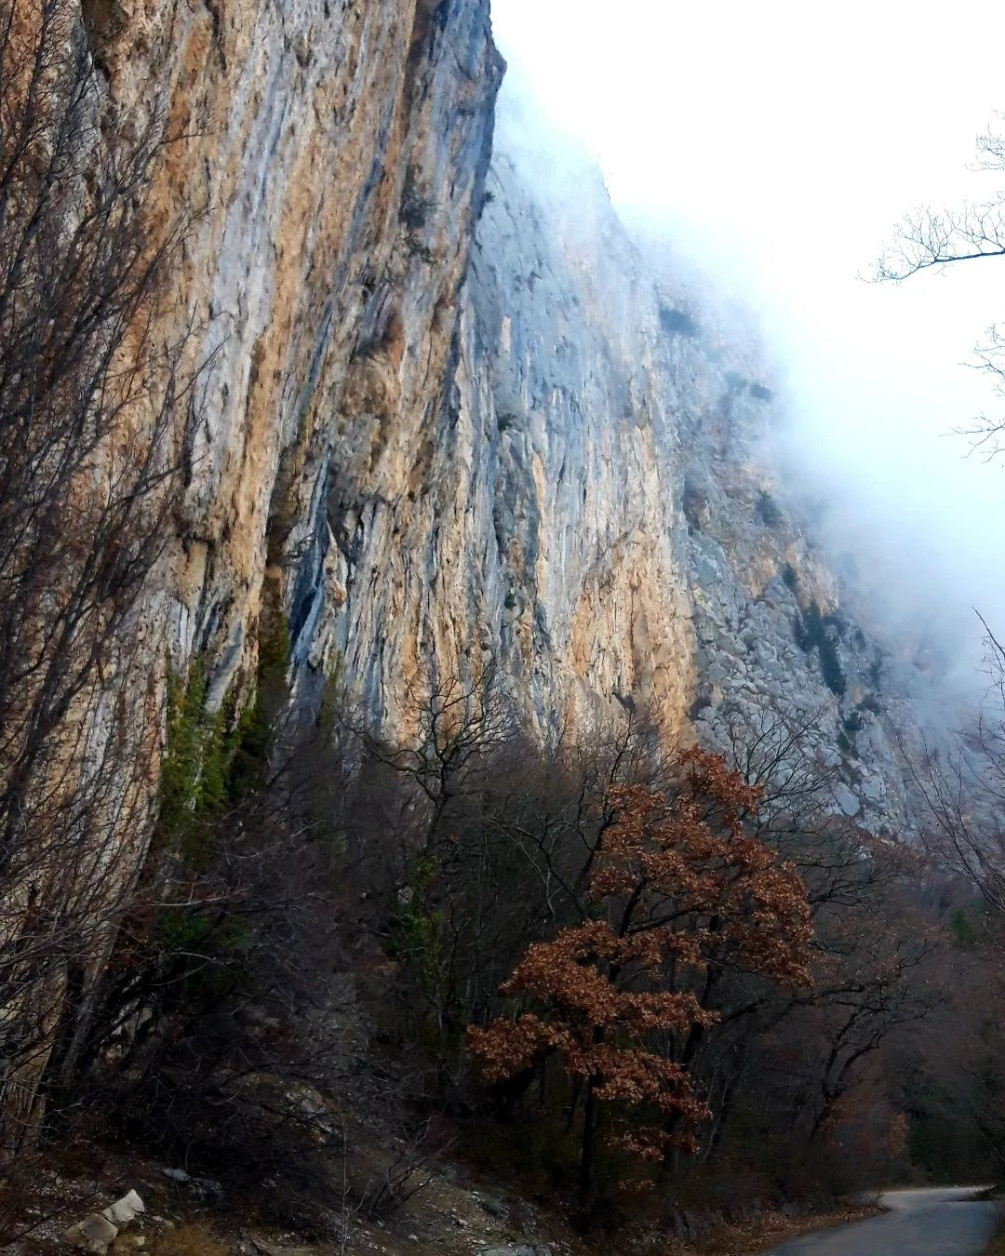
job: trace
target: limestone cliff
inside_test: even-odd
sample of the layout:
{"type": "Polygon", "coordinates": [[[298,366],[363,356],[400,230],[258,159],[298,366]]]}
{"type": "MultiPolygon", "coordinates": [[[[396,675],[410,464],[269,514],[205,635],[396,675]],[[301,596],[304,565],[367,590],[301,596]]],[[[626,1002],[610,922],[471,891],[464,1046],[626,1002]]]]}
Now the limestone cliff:
{"type": "Polygon", "coordinates": [[[320,599],[324,609],[311,647],[298,637],[299,658],[322,657],[331,643],[344,653],[348,671],[376,715],[398,716],[409,683],[427,668],[475,673],[490,656],[501,664],[516,699],[545,735],[568,715],[619,694],[646,698],[672,723],[679,723],[694,690],[693,647],[676,489],[679,441],[666,378],[674,369],[673,345],[656,333],[658,309],[644,308],[649,292],[635,277],[632,251],[611,219],[584,255],[573,254],[523,186],[503,155],[489,176],[489,194],[468,279],[459,296],[456,349],[443,397],[423,427],[409,431],[387,406],[398,390],[385,384],[391,365],[382,350],[353,368],[368,384],[349,388],[336,425],[347,436],[335,447],[328,503],[331,581],[320,599]]]}
{"type": "Polygon", "coordinates": [[[197,212],[173,285],[178,327],[196,327],[194,359],[206,365],[183,443],[185,485],[177,491],[177,537],[149,606],[173,665],[208,659],[213,704],[252,670],[264,614],[283,615],[292,639],[294,702],[307,713],[334,668],[374,720],[407,733],[408,696],[432,674],[473,674],[496,659],[518,704],[543,736],[615,701],[645,703],[671,732],[717,740],[738,720],[756,726],[766,703],[804,713],[820,749],[846,776],[837,804],[852,814],[872,805],[876,824],[897,813],[898,767],[877,695],[879,657],[862,632],[840,618],[840,595],[779,500],[761,445],[773,402],[750,350],[731,346],[711,309],[696,313],[666,279],[658,284],[612,213],[597,174],[584,180],[575,217],[529,178],[505,143],[489,168],[500,60],[491,43],[487,0],[297,0],[283,5],[127,6],[84,16],[113,101],[136,122],[150,113],[153,70],[170,132],[177,135],[158,194],[168,216],[184,205],[197,212]]]}
{"type": "Polygon", "coordinates": [[[142,3],[136,0],[10,0],[0,24],[0,88],[7,122],[0,129],[5,175],[0,246],[8,298],[1,335],[4,380],[27,378],[28,415],[41,388],[55,433],[25,470],[17,449],[16,409],[4,407],[4,473],[17,479],[26,524],[6,532],[4,590],[29,590],[23,647],[4,682],[21,680],[21,709],[7,702],[0,772],[6,814],[0,938],[5,977],[0,1003],[0,1160],[33,1129],[38,1081],[51,1065],[67,1077],[80,1048],[108,951],[146,857],[165,735],[169,673],[207,675],[210,710],[250,691],[259,639],[286,618],[300,643],[311,643],[322,604],[339,594],[322,580],[332,475],[369,442],[412,467],[416,495],[424,484],[413,453],[426,440],[452,374],[458,306],[491,152],[493,105],[503,66],[491,40],[487,0],[291,0],[142,3]],[[135,257],[170,261],[122,314],[115,311],[114,265],[88,273],[74,253],[83,234],[100,260],[119,239],[126,272],[135,257]],[[381,433],[346,427],[338,417],[385,387],[381,433]],[[39,517],[68,550],[39,576],[39,517]],[[64,464],[68,489],[43,513],[34,504],[64,464]],[[104,317],[108,326],[83,355],[77,331],[104,317]],[[68,326],[48,358],[38,349],[39,331],[68,326]],[[47,247],[61,292],[47,309],[47,247]],[[57,920],[59,944],[45,941],[45,965],[30,958],[57,920]],[[126,586],[111,577],[123,569],[138,574],[126,586]],[[115,533],[114,518],[135,524],[115,533]]]}
{"type": "Polygon", "coordinates": [[[574,198],[535,178],[518,138],[499,137],[467,277],[459,293],[455,346],[441,398],[414,427],[400,411],[401,377],[383,340],[355,362],[335,425],[330,479],[315,532],[322,552],[298,568],[297,587],[312,590],[311,616],[293,615],[299,692],[310,693],[312,675],[337,651],[347,679],[375,719],[399,723],[414,685],[428,673],[476,675],[491,659],[499,663],[518,706],[545,737],[620,701],[645,705],[669,733],[721,745],[734,736],[757,737],[779,720],[800,728],[804,751],[833,772],[833,807],[880,831],[906,822],[907,800],[898,740],[905,689],[883,679],[882,651],[841,607],[842,592],[785,503],[766,439],[778,409],[755,347],[723,329],[713,301],[701,307],[669,278],[658,280],[611,210],[598,173],[580,171],[574,198]]]}
{"type": "Polygon", "coordinates": [[[409,458],[442,394],[454,338],[455,312],[490,153],[493,102],[503,67],[490,38],[487,0],[297,0],[293,3],[119,6],[90,36],[118,110],[137,124],[160,99],[172,145],[158,193],[168,215],[185,205],[197,212],[173,283],[178,325],[196,328],[194,357],[202,364],[195,419],[184,433],[185,483],[177,504],[179,553],[164,583],[173,605],[169,645],[177,663],[204,651],[214,662],[213,699],[218,702],[240,668],[252,665],[263,592],[285,608],[302,639],[310,637],[320,578],[314,567],[327,547],[325,508],[332,470],[372,436],[393,456],[409,458]],[[344,397],[361,397],[385,388],[384,407],[395,420],[379,433],[348,432],[339,421],[344,397]]]}
{"type": "Polygon", "coordinates": [[[282,617],[290,631],[294,705],[308,716],[334,669],[374,722],[407,735],[408,697],[432,675],[477,674],[490,659],[498,662],[516,703],[543,737],[616,702],[645,703],[669,733],[718,741],[734,727],[757,727],[767,703],[810,725],[816,751],[844,776],[835,805],[878,826],[902,815],[903,791],[878,650],[840,610],[841,595],[782,501],[762,445],[774,403],[753,349],[731,345],[711,304],[700,310],[665,277],[658,281],[613,214],[597,174],[583,177],[575,212],[529,177],[516,148],[503,143],[490,167],[495,101],[503,66],[491,40],[488,0],[290,0],[279,5],[86,3],[81,17],[120,126],[136,129],[160,110],[170,139],[155,206],[166,222],[183,211],[192,219],[171,286],[174,332],[188,334],[197,381],[179,446],[184,473],[173,490],[175,527],[145,606],[155,670],[206,659],[212,706],[251,677],[265,620],[282,617]]]}

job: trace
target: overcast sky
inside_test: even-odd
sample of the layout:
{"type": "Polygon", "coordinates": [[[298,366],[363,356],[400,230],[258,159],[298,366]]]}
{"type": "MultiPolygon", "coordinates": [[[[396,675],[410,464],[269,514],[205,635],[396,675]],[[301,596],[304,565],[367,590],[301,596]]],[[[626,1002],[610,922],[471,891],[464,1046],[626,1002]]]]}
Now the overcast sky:
{"type": "Polygon", "coordinates": [[[974,139],[1005,107],[1005,6],[986,2],[928,7],[896,0],[820,5],[784,0],[737,2],[648,0],[493,0],[495,34],[513,69],[511,84],[537,100],[543,125],[575,134],[598,160],[616,205],[645,210],[682,247],[759,312],[770,346],[785,364],[799,414],[799,439],[814,465],[833,477],[850,529],[880,535],[884,561],[904,568],[905,606],[938,588],[937,604],[948,600],[963,613],[972,602],[1000,621],[1005,620],[1005,466],[965,459],[966,442],[945,433],[997,404],[987,377],[961,366],[990,322],[1005,321],[1005,262],[967,263],[896,286],[863,282],[898,218],[921,203],[939,205],[984,198],[1005,184],[1005,176],[973,171],[974,139]]]}

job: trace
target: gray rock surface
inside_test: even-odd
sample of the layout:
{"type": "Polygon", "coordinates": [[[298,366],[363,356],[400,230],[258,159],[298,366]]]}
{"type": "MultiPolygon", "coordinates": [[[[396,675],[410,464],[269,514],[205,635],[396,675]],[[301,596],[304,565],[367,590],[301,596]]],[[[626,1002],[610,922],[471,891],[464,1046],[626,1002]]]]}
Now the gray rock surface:
{"type": "Polygon", "coordinates": [[[517,705],[543,736],[589,721],[628,697],[652,711],[669,735],[696,736],[714,747],[770,737],[773,729],[800,727],[800,755],[831,773],[831,810],[875,832],[911,832],[917,809],[900,747],[919,725],[913,698],[925,685],[909,666],[894,667],[884,644],[850,603],[780,481],[769,439],[781,412],[754,337],[741,341],[707,294],[689,292],[665,267],[659,278],[616,219],[597,174],[587,171],[577,183],[575,210],[545,182],[530,188],[535,163],[507,128],[497,142],[468,275],[459,293],[455,354],[440,400],[413,433],[416,464],[392,455],[387,432],[400,434],[401,415],[373,418],[371,388],[346,394],[332,447],[339,473],[328,482],[326,538],[309,634],[298,647],[297,698],[309,706],[325,659],[340,657],[348,686],[376,720],[403,729],[408,692],[430,672],[475,676],[490,658],[498,661],[517,705]]]}
{"type": "Polygon", "coordinates": [[[118,1234],[118,1228],[103,1215],[94,1213],[67,1229],[65,1239],[73,1247],[89,1253],[93,1256],[103,1256],[118,1234]]]}

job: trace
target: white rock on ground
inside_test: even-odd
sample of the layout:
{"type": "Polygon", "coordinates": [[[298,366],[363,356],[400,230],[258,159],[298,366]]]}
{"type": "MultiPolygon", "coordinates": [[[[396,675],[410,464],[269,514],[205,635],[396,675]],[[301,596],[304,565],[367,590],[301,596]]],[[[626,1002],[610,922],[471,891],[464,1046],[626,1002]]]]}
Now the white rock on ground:
{"type": "Polygon", "coordinates": [[[66,1232],[66,1240],[72,1246],[90,1253],[94,1256],[103,1256],[110,1244],[118,1235],[118,1228],[105,1217],[100,1214],[94,1213],[72,1226],[66,1232]]]}
{"type": "Polygon", "coordinates": [[[114,1203],[107,1209],[103,1211],[102,1216],[112,1223],[120,1227],[126,1225],[146,1210],[142,1199],[135,1190],[130,1190],[127,1194],[114,1203]]]}

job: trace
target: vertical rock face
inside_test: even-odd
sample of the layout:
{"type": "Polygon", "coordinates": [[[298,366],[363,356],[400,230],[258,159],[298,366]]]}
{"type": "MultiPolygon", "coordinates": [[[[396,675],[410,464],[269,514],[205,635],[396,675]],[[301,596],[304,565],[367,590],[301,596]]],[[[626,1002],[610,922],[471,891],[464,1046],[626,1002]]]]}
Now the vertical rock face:
{"type": "Polygon", "coordinates": [[[410,429],[377,414],[375,400],[392,392],[386,355],[362,366],[366,387],[348,389],[339,425],[350,437],[333,453],[337,469],[328,504],[336,559],[319,631],[344,653],[348,671],[375,714],[398,718],[411,683],[430,666],[448,673],[477,674],[491,658],[500,666],[518,703],[545,736],[567,718],[620,697],[643,697],[677,725],[693,692],[693,652],[675,481],[679,460],[675,415],[668,411],[664,376],[673,370],[671,346],[651,332],[658,313],[647,288],[635,275],[636,261],[611,219],[584,256],[570,256],[503,156],[494,168],[469,278],[459,297],[459,325],[447,388],[425,424],[410,429]]]}
{"type": "Polygon", "coordinates": [[[878,825],[903,813],[892,694],[880,695],[882,664],[874,644],[839,608],[840,595],[785,507],[761,449],[773,402],[750,350],[731,348],[711,312],[694,310],[667,279],[657,282],[615,218],[597,174],[581,176],[575,210],[528,182],[505,144],[490,167],[495,99],[502,75],[485,0],[292,0],[169,5],[84,0],[83,23],[118,126],[134,130],[162,115],[169,141],[154,197],[155,223],[189,222],[171,282],[170,334],[187,337],[195,382],[178,449],[184,473],[173,488],[175,529],[145,608],[152,673],[206,659],[212,706],[251,675],[266,619],[285,621],[292,646],[293,703],[308,717],[335,670],[374,723],[408,736],[410,699],[434,675],[475,677],[493,664],[542,738],[618,703],[643,703],[671,734],[720,742],[738,727],[759,728],[768,707],[813,728],[814,750],[843,775],[837,807],[878,825]]]}
{"type": "Polygon", "coordinates": [[[178,501],[179,549],[167,589],[174,603],[171,647],[178,662],[204,650],[214,662],[213,699],[218,702],[241,666],[253,665],[255,632],[264,596],[287,611],[298,650],[313,642],[328,535],[326,512],[331,477],[362,448],[377,462],[376,446],[408,456],[446,381],[457,305],[490,152],[493,102],[503,67],[490,39],[487,0],[294,0],[260,5],[138,6],[91,35],[116,105],[137,124],[151,111],[150,80],[158,83],[172,143],[158,194],[167,217],[184,207],[195,216],[174,283],[178,329],[193,327],[194,358],[203,366],[184,443],[185,484],[178,501]],[[339,422],[345,395],[359,429],[339,422]]]}
{"type": "MultiPolygon", "coordinates": [[[[164,732],[168,669],[205,668],[211,709],[253,676],[259,637],[282,616],[289,626],[302,676],[322,674],[328,662],[316,622],[337,589],[325,579],[332,484],[346,465],[358,476],[385,456],[412,464],[451,377],[459,302],[490,155],[494,101],[503,66],[491,40],[487,0],[266,0],[258,6],[223,0],[178,4],[120,0],[16,0],[16,39],[0,40],[1,72],[18,84],[22,41],[45,73],[23,75],[26,118],[33,82],[49,83],[47,61],[81,70],[50,78],[81,118],[78,143],[102,157],[59,229],[115,191],[143,214],[143,252],[171,257],[165,292],[149,293],[116,348],[115,374],[136,384],[127,397],[115,393],[99,454],[80,454],[81,498],[128,494],[129,477],[117,474],[156,444],[158,515],[140,593],[119,616],[106,570],[121,547],[106,539],[81,603],[104,598],[116,631],[97,648],[82,639],[67,646],[83,677],[53,721],[52,750],[33,759],[24,797],[58,800],[63,844],[17,815],[18,867],[5,860],[0,948],[24,985],[0,997],[0,1159],[31,1130],[40,1078],[51,1067],[68,1076],[121,915],[146,854],[164,732]],[[31,930],[48,918],[60,920],[65,952],[49,947],[45,972],[31,971],[31,930]],[[164,384],[167,436],[152,435],[165,361],[185,388],[164,384]],[[30,45],[43,16],[58,32],[52,48],[30,45]],[[155,150],[138,168],[130,154],[155,150]],[[24,1062],[10,1065],[14,1041],[24,1062]],[[64,818],[79,809],[88,822],[64,818]]],[[[39,653],[60,636],[44,621],[50,603],[39,597],[39,653]]],[[[82,569],[89,569],[87,520],[98,508],[66,519],[81,530],[82,569]]],[[[8,232],[3,242],[9,274],[20,266],[8,232]]],[[[81,317],[91,317],[90,293],[84,294],[81,317]]],[[[0,778],[10,771],[8,738],[0,778]]]]}
{"type": "Polygon", "coordinates": [[[761,448],[773,401],[757,367],[666,281],[658,284],[614,217],[597,174],[582,177],[575,212],[527,180],[505,143],[488,169],[501,62],[491,42],[487,0],[289,0],[285,4],[119,7],[90,16],[92,49],[120,114],[139,126],[159,102],[174,137],[157,195],[166,221],[182,210],[193,217],[173,286],[177,332],[192,328],[193,362],[202,366],[182,444],[185,477],[176,494],[177,535],[149,609],[175,667],[206,658],[214,704],[253,668],[264,613],[286,620],[292,647],[293,702],[309,717],[327,677],[337,671],[371,720],[407,737],[411,696],[433,675],[474,677],[496,664],[519,707],[543,738],[621,702],[643,703],[671,734],[719,742],[739,726],[759,728],[769,708],[813,726],[817,752],[844,775],[837,807],[878,824],[901,813],[903,798],[874,645],[839,611],[839,593],[784,507],[761,448]]]}
{"type": "Polygon", "coordinates": [[[301,692],[316,661],[339,652],[349,681],[374,719],[402,722],[413,686],[429,671],[473,676],[494,660],[523,712],[544,737],[628,700],[648,707],[671,736],[694,736],[718,746],[798,727],[801,752],[833,772],[833,808],[878,830],[906,823],[907,799],[897,729],[910,726],[909,679],[885,676],[881,650],[841,606],[841,590],[787,507],[767,450],[776,404],[754,349],[729,342],[713,308],[700,311],[666,280],[658,283],[612,212],[598,175],[590,173],[577,185],[575,205],[530,186],[505,140],[498,142],[468,275],[461,291],[455,346],[442,396],[419,424],[404,423],[386,408],[403,393],[386,349],[353,366],[337,423],[327,508],[330,530],[312,642],[299,647],[301,692]]]}

